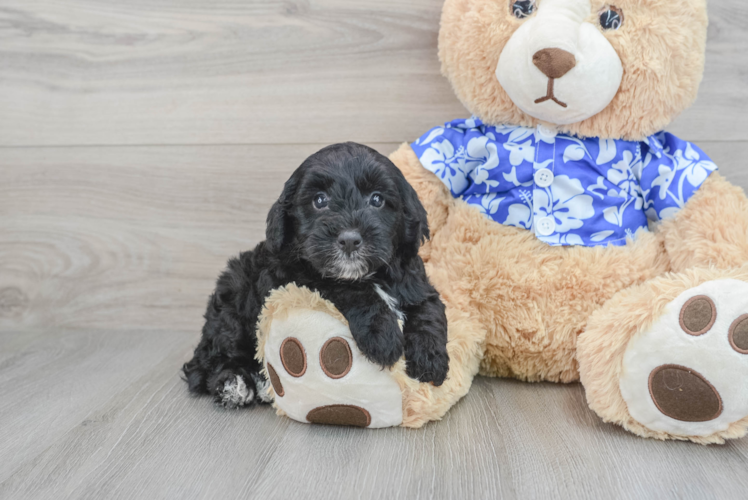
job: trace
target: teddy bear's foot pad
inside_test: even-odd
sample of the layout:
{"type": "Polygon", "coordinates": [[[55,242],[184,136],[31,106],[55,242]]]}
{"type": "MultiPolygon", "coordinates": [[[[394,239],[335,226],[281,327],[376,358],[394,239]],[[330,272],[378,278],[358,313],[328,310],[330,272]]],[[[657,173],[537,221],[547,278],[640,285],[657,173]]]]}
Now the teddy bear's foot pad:
{"type": "Polygon", "coordinates": [[[736,280],[716,280],[704,283],[683,293],[665,308],[665,313],[647,330],[639,334],[630,341],[624,356],[620,388],[632,417],[650,429],[685,436],[705,436],[727,429],[729,425],[748,416],[748,384],[743,383],[748,377],[748,283],[736,280]]]}
{"type": "Polygon", "coordinates": [[[401,390],[390,371],[372,363],[359,351],[346,324],[324,312],[301,309],[290,311],[285,318],[273,320],[265,343],[264,356],[266,369],[275,394],[275,405],[292,419],[307,423],[364,427],[374,428],[401,425],[403,416],[401,390]]]}
{"type": "Polygon", "coordinates": [[[312,423],[331,425],[340,425],[362,427],[368,427],[371,423],[371,416],[367,410],[353,405],[330,405],[319,407],[312,410],[307,414],[307,420],[312,423]]]}

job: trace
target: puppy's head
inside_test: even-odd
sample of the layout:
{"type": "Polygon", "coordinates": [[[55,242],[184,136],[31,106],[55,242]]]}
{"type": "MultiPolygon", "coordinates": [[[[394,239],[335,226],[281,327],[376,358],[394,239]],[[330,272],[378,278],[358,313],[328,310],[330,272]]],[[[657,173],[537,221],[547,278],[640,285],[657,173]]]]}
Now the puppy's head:
{"type": "Polygon", "coordinates": [[[398,260],[408,260],[416,256],[422,240],[429,237],[426,213],[415,192],[392,162],[372,149],[355,143],[346,143],[329,146],[307,158],[286,183],[282,195],[272,208],[268,216],[266,237],[268,248],[274,252],[291,252],[297,257],[311,264],[322,276],[343,280],[356,280],[361,279],[398,260]]]}

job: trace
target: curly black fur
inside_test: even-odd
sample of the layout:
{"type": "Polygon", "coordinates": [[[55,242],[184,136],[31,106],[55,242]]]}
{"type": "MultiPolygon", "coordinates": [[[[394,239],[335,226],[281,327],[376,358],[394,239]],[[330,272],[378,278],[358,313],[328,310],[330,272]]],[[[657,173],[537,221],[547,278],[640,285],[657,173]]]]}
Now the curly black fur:
{"type": "Polygon", "coordinates": [[[392,366],[404,352],[408,376],[441,386],[448,372],[447,325],[444,305],[428,279],[418,251],[423,240],[429,237],[426,213],[415,192],[398,169],[385,157],[368,147],[352,143],[328,146],[309,157],[291,176],[267,217],[266,241],[230,260],[208,302],[202,336],[193,358],[182,367],[192,394],[213,394],[217,401],[227,404],[224,389],[240,377],[247,389],[247,403],[260,400],[255,382],[265,380],[260,374],[261,366],[255,359],[257,319],[265,299],[271,290],[292,282],[318,291],[335,305],[346,318],[358,347],[368,359],[384,367],[392,366]],[[339,239],[343,231],[358,231],[361,244],[348,254],[339,239]],[[377,285],[394,300],[406,319],[403,330],[398,327],[396,313],[377,292],[377,285]],[[318,209],[314,200],[327,200],[327,206],[318,209]]]}

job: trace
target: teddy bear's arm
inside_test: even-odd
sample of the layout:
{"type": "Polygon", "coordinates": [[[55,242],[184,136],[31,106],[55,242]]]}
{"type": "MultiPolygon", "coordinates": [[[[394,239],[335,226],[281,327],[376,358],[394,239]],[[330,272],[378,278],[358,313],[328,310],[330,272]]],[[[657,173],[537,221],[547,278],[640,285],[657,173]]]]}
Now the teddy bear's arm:
{"type": "Polygon", "coordinates": [[[658,230],[662,237],[671,262],[672,269],[677,272],[694,267],[705,267],[711,265],[724,269],[739,267],[748,262],[748,199],[741,188],[733,185],[715,171],[678,213],[662,222],[658,230]]]}

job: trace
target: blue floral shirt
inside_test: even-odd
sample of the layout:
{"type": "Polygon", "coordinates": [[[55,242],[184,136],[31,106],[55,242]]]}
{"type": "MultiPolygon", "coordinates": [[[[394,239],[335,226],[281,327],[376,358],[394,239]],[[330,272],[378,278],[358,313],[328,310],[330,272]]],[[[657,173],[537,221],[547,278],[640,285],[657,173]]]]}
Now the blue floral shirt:
{"type": "Polygon", "coordinates": [[[496,222],[532,230],[538,239],[552,245],[624,245],[639,229],[648,230],[649,224],[673,215],[681,208],[717,167],[697,146],[662,131],[641,142],[591,138],[584,139],[561,134],[542,126],[533,129],[513,126],[487,126],[476,118],[456,120],[431,130],[411,145],[424,167],[436,174],[455,196],[472,205],[496,222]]]}

